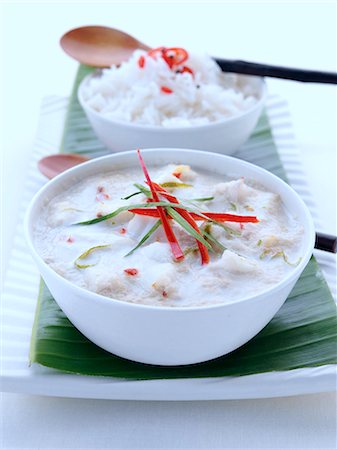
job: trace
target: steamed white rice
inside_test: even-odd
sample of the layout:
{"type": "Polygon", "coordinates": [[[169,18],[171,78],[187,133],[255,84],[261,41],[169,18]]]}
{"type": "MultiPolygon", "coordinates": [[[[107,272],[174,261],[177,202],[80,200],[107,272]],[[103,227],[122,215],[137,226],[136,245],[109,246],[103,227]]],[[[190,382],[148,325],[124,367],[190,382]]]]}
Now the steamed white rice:
{"type": "Polygon", "coordinates": [[[257,84],[255,78],[223,73],[216,63],[207,55],[202,56],[190,55],[186,63],[194,72],[194,77],[189,73],[175,73],[162,58],[155,59],[147,55],[146,51],[136,50],[130,59],[119,67],[113,66],[109,69],[105,69],[97,76],[90,79],[83,89],[83,98],[91,108],[106,117],[114,120],[145,125],[169,127],[181,127],[206,124],[237,115],[251,108],[257,101],[259,96],[257,84]],[[141,56],[145,56],[145,66],[140,69],[138,61],[141,56]],[[163,85],[174,91],[168,94],[160,90],[163,85]]]}

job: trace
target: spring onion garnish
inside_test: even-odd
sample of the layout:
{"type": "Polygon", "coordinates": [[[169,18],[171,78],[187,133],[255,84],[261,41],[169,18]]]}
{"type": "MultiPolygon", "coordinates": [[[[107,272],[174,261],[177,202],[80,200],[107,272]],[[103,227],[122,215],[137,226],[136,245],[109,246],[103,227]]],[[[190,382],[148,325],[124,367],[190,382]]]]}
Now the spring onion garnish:
{"type": "Polygon", "coordinates": [[[135,192],[125,197],[121,198],[121,200],[127,200],[133,197],[134,196],[141,194],[141,191],[136,191],[138,192],[135,192]]]}
{"type": "Polygon", "coordinates": [[[202,236],[200,232],[198,233],[176,210],[170,207],[171,208],[167,208],[167,211],[170,216],[183,228],[191,235],[197,240],[207,247],[207,248],[211,250],[211,246],[210,245],[202,236]]]}
{"type": "Polygon", "coordinates": [[[288,257],[284,251],[279,251],[275,253],[272,254],[272,250],[270,249],[265,249],[261,254],[259,258],[262,260],[263,259],[268,255],[271,255],[271,259],[273,259],[277,257],[282,257],[286,264],[296,267],[301,261],[302,260],[301,256],[295,263],[289,261],[288,257]]]}
{"type": "Polygon", "coordinates": [[[265,250],[260,254],[259,259],[263,260],[261,259],[264,259],[269,253],[270,255],[270,250],[265,250]]]}
{"type": "Polygon", "coordinates": [[[202,229],[201,230],[206,239],[207,240],[211,241],[215,246],[219,248],[222,252],[226,250],[226,247],[211,234],[211,223],[207,223],[205,227],[202,229]]]}
{"type": "Polygon", "coordinates": [[[82,269],[83,269],[97,265],[95,264],[81,264],[77,261],[80,261],[86,258],[93,252],[100,249],[106,248],[110,246],[110,244],[105,244],[107,245],[101,245],[92,247],[87,250],[83,253],[75,260],[74,264],[77,268],[82,269]]]}
{"type": "Polygon", "coordinates": [[[137,183],[132,184],[137,188],[139,189],[139,190],[125,197],[121,198],[123,200],[127,200],[132,197],[143,193],[146,197],[151,198],[151,192],[149,189],[142,185],[137,183]]]}
{"type": "Polygon", "coordinates": [[[125,255],[124,256],[126,257],[130,255],[147,241],[152,234],[158,229],[161,224],[161,220],[158,220],[153,226],[143,237],[135,247],[129,252],[125,255]]]}
{"type": "Polygon", "coordinates": [[[299,259],[295,262],[293,263],[289,261],[288,257],[285,253],[284,251],[280,251],[273,255],[272,258],[278,257],[282,257],[283,259],[288,265],[296,267],[294,266],[296,266],[301,262],[302,258],[300,256],[299,259]]]}
{"type": "Polygon", "coordinates": [[[177,182],[163,182],[165,183],[160,183],[159,185],[164,188],[187,188],[194,187],[190,184],[183,183],[177,182]]]}
{"type": "Polygon", "coordinates": [[[230,235],[237,236],[241,236],[241,231],[237,230],[235,230],[232,228],[228,226],[223,223],[218,222],[220,221],[214,221],[213,219],[212,223],[217,226],[222,228],[230,235]]]}
{"type": "Polygon", "coordinates": [[[76,208],[68,207],[67,208],[63,208],[62,211],[73,211],[78,212],[82,212],[84,211],[76,208]]]}
{"type": "MultiPolygon", "coordinates": [[[[210,241],[210,243],[215,245],[214,246],[212,245],[212,249],[214,252],[218,252],[219,250],[222,252],[226,250],[226,247],[214,237],[211,233],[211,223],[207,223],[205,227],[204,228],[200,228],[200,230],[205,238],[206,241],[210,241]]],[[[200,249],[196,246],[192,246],[194,247],[189,247],[184,250],[184,252],[185,256],[191,253],[195,253],[200,249]]]]}
{"type": "Polygon", "coordinates": [[[186,198],[185,201],[192,202],[202,202],[214,200],[214,197],[213,196],[211,197],[195,198],[187,200],[186,198]]]}
{"type": "Polygon", "coordinates": [[[194,247],[187,247],[184,251],[184,255],[186,256],[192,253],[194,253],[198,251],[199,250],[197,246],[192,246],[194,247]]]}
{"type": "Polygon", "coordinates": [[[145,195],[146,197],[151,198],[151,193],[150,189],[149,189],[146,187],[138,183],[134,183],[134,186],[139,189],[139,191],[145,195]]]}

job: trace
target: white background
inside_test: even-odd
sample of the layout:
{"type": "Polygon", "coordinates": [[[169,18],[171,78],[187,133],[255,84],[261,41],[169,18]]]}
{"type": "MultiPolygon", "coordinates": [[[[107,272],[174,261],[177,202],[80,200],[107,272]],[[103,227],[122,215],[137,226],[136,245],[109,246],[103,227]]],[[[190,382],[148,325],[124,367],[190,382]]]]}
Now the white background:
{"type": "MultiPolygon", "coordinates": [[[[147,3],[139,2],[48,3],[10,2],[2,5],[2,66],[0,71],[2,96],[1,126],[2,184],[2,269],[6,268],[18,212],[17,206],[21,195],[31,147],[38,121],[40,103],[43,97],[50,94],[69,95],[77,64],[61,52],[58,43],[59,38],[68,29],[87,24],[107,25],[127,31],[149,45],[182,46],[194,51],[205,51],[214,55],[282,65],[336,71],[336,2],[330,2],[168,2],[147,3]]],[[[123,402],[43,398],[4,393],[2,397],[2,448],[240,448],[245,449],[262,448],[289,449],[312,448],[336,449],[336,396],[329,394],[283,399],[183,403],[123,402]]],[[[278,80],[268,80],[269,91],[280,95],[289,102],[296,135],[308,181],[319,208],[324,231],[336,234],[336,88],[328,85],[310,85],[278,80]]]]}

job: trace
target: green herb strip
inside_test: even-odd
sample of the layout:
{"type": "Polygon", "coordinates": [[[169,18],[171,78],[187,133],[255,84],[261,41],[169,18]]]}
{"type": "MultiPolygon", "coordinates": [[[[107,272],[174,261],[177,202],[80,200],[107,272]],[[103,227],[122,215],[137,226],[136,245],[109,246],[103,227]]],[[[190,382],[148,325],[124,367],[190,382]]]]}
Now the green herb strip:
{"type": "Polygon", "coordinates": [[[237,230],[235,230],[227,226],[220,222],[213,220],[210,221],[213,223],[213,224],[222,228],[228,233],[231,235],[237,236],[241,236],[241,232],[237,230]]]}
{"type": "Polygon", "coordinates": [[[83,265],[77,262],[80,260],[82,260],[89,256],[90,254],[96,250],[104,248],[110,247],[110,244],[105,244],[107,245],[103,245],[95,246],[90,248],[84,252],[75,260],[74,264],[77,268],[82,269],[84,269],[93,266],[97,264],[91,264],[83,265]]]}
{"type": "Polygon", "coordinates": [[[214,197],[213,196],[211,197],[196,198],[188,200],[185,199],[185,201],[192,201],[201,202],[214,200],[214,197]]]}
{"type": "Polygon", "coordinates": [[[139,192],[135,192],[125,197],[121,198],[121,200],[127,200],[133,197],[134,196],[141,194],[141,191],[137,191],[139,192]]]}
{"type": "Polygon", "coordinates": [[[226,249],[226,247],[211,234],[205,230],[202,230],[204,236],[208,237],[206,238],[208,239],[221,249],[221,251],[225,251],[226,249]]]}
{"type": "MultiPolygon", "coordinates": [[[[169,206],[168,208],[167,206],[167,213],[183,228],[191,235],[200,242],[204,245],[210,250],[212,250],[212,248],[208,242],[202,237],[202,235],[197,232],[173,207],[169,206]]],[[[177,207],[176,203],[174,207],[177,207]]]]}
{"type": "Polygon", "coordinates": [[[302,259],[301,257],[295,262],[293,263],[289,261],[288,257],[285,253],[284,251],[280,251],[272,256],[272,258],[278,257],[282,257],[286,264],[290,265],[291,266],[295,267],[299,264],[302,259]]]}
{"type": "Polygon", "coordinates": [[[136,250],[144,244],[154,232],[158,229],[161,224],[161,220],[159,219],[153,226],[143,237],[135,247],[129,252],[125,255],[124,256],[126,257],[130,255],[136,250]]]}
{"type": "Polygon", "coordinates": [[[163,182],[165,183],[160,183],[160,186],[164,188],[189,188],[194,187],[190,184],[183,183],[177,182],[163,182]]]}
{"type": "MultiPolygon", "coordinates": [[[[282,257],[285,263],[291,266],[295,267],[300,263],[302,259],[301,257],[295,262],[294,263],[289,261],[288,257],[285,253],[284,251],[280,251],[276,253],[271,255],[271,258],[282,257]]],[[[272,250],[264,250],[260,255],[259,257],[261,260],[265,258],[266,256],[271,254],[272,252],[272,250]]]]}
{"type": "Polygon", "coordinates": [[[184,250],[184,255],[186,256],[192,253],[198,252],[199,250],[200,249],[196,246],[192,247],[189,247],[184,250]]]}
{"type": "Polygon", "coordinates": [[[134,196],[138,195],[143,193],[146,197],[150,198],[151,197],[151,193],[149,189],[148,189],[142,185],[137,183],[136,183],[132,185],[139,189],[138,191],[131,194],[123,198],[120,199],[125,200],[127,200],[133,197],[134,196]]]}
{"type": "MultiPolygon", "coordinates": [[[[143,194],[148,198],[152,197],[151,191],[147,188],[141,184],[137,183],[132,184],[139,190],[127,196],[122,198],[122,200],[127,200],[133,197],[142,193],[143,194]]],[[[166,182],[168,183],[163,183],[159,185],[165,188],[166,187],[194,187],[191,185],[182,183],[170,182],[166,182]]],[[[185,201],[191,202],[195,201],[196,202],[201,202],[214,200],[214,196],[209,196],[211,197],[196,198],[187,200],[186,198],[185,201]]]]}
{"type": "Polygon", "coordinates": [[[146,197],[151,198],[152,196],[150,189],[149,189],[142,185],[137,183],[134,183],[134,186],[139,189],[139,191],[145,195],[146,197]]]}
{"type": "Polygon", "coordinates": [[[127,211],[131,209],[144,208],[149,208],[153,207],[162,206],[167,208],[172,207],[179,209],[184,209],[191,212],[196,212],[206,219],[204,220],[210,220],[206,217],[201,214],[194,208],[189,207],[182,204],[171,203],[164,201],[160,202],[143,203],[135,204],[131,204],[123,206],[118,208],[114,211],[106,215],[99,217],[87,221],[79,222],[72,225],[89,225],[101,222],[109,219],[116,216],[122,212],[127,211]]]}

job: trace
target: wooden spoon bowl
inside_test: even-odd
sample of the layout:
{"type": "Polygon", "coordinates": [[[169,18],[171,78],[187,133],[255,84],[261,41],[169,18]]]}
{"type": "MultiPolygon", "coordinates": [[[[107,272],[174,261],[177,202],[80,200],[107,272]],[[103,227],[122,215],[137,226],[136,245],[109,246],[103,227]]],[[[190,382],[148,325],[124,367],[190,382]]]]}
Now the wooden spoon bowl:
{"type": "Polygon", "coordinates": [[[69,154],[62,153],[58,154],[50,155],[41,159],[38,163],[38,168],[41,173],[49,179],[53,178],[66,170],[89,160],[89,158],[80,155],[74,154],[69,154]]]}
{"type": "Polygon", "coordinates": [[[66,53],[83,64],[100,68],[109,67],[113,64],[118,64],[129,59],[135,49],[142,49],[148,51],[150,48],[130,35],[119,30],[100,26],[87,26],[70,30],[70,31],[63,35],[60,41],[60,45],[66,53]]]}

